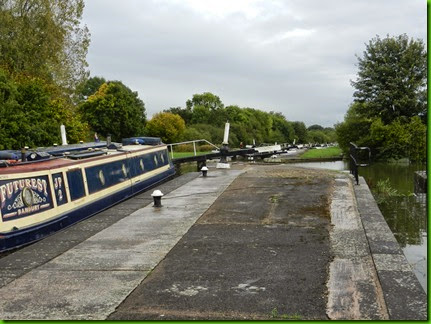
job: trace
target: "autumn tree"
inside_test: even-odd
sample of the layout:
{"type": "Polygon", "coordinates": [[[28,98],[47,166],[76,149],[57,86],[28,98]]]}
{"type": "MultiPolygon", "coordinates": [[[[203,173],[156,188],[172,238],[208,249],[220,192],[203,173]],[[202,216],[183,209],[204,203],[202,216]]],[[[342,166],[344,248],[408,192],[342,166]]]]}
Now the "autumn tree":
{"type": "Polygon", "coordinates": [[[78,100],[82,101],[87,99],[90,96],[97,92],[97,91],[100,87],[102,84],[106,83],[106,82],[105,78],[96,76],[88,79],[87,79],[79,84],[77,90],[77,94],[78,100]]]}
{"type": "Polygon", "coordinates": [[[180,141],[182,135],[185,129],[185,123],[183,119],[178,115],[167,112],[163,112],[154,115],[150,121],[146,124],[145,133],[150,136],[160,137],[164,143],[171,143],[180,141]]]}
{"type": "Polygon", "coordinates": [[[0,4],[0,65],[12,72],[29,74],[48,81],[53,81],[64,89],[69,91],[74,90],[77,84],[87,77],[87,68],[86,56],[89,44],[89,32],[86,26],[82,26],[80,20],[83,14],[84,0],[72,0],[68,1],[58,0],[2,0],[0,4]]]}

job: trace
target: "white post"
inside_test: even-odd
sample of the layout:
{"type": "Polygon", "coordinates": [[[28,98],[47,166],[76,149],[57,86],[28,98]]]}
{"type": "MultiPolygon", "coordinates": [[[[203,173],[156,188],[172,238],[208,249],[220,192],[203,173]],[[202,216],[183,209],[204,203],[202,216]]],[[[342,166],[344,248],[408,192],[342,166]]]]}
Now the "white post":
{"type": "Polygon", "coordinates": [[[194,141],[193,141],[194,155],[195,157],[196,155],[196,144],[195,146],[196,142],[194,141]]]}
{"type": "Polygon", "coordinates": [[[217,164],[216,168],[230,168],[230,165],[227,161],[226,155],[227,155],[229,149],[228,146],[229,128],[230,126],[229,122],[226,122],[225,125],[224,136],[223,140],[222,147],[220,150],[221,154],[220,162],[218,163],[217,164]]]}
{"type": "Polygon", "coordinates": [[[174,146],[170,145],[171,149],[171,157],[173,160],[174,156],[173,151],[173,147],[174,146]]]}
{"type": "Polygon", "coordinates": [[[229,122],[226,122],[225,125],[224,136],[222,145],[223,144],[229,145],[228,144],[229,130],[230,126],[229,122]]]}
{"type": "Polygon", "coordinates": [[[62,124],[60,127],[61,133],[62,145],[67,145],[67,141],[66,134],[65,126],[62,124]]]}

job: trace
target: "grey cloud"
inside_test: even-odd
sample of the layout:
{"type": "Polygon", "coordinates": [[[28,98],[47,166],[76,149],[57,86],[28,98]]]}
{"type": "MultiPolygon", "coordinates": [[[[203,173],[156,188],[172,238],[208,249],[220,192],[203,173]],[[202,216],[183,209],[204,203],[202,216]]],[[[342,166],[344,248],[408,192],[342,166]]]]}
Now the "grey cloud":
{"type": "Polygon", "coordinates": [[[331,126],[342,119],[352,99],[353,90],[350,85],[350,79],[356,75],[355,54],[361,55],[366,43],[377,34],[382,36],[405,33],[414,38],[425,38],[426,28],[426,3],[420,0],[320,1],[262,1],[254,4],[260,15],[250,20],[246,13],[234,12],[224,17],[211,19],[192,10],[180,1],[110,1],[92,0],[86,2],[84,21],[90,29],[92,40],[88,57],[91,74],[119,80],[138,92],[146,105],[148,116],[172,106],[184,106],[186,101],[195,93],[209,91],[219,95],[225,105],[234,104],[281,112],[290,120],[303,120],[307,125],[316,124],[331,126]],[[294,38],[295,33],[304,35],[294,38]]]}

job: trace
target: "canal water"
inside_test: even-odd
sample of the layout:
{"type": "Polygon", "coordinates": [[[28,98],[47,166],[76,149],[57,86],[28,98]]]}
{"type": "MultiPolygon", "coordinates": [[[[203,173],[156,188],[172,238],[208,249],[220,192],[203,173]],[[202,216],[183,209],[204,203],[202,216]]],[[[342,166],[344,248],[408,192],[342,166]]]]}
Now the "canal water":
{"type": "MultiPolygon", "coordinates": [[[[426,196],[425,194],[414,195],[414,172],[420,170],[426,170],[426,165],[413,165],[405,163],[374,163],[369,166],[365,167],[359,169],[359,174],[365,178],[378,203],[379,208],[401,247],[408,261],[412,266],[415,273],[426,293],[427,291],[427,219],[426,196]],[[381,181],[385,181],[385,187],[391,191],[393,195],[379,195],[377,192],[377,184],[381,181]]],[[[298,166],[329,169],[334,170],[348,170],[348,162],[344,161],[337,161],[333,162],[318,162],[298,163],[292,164],[298,166]]]]}

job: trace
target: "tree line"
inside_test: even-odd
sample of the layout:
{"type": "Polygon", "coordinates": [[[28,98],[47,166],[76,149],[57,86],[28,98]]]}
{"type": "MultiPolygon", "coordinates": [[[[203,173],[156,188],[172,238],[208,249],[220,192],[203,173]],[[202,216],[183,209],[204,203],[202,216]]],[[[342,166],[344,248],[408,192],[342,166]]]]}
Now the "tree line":
{"type": "MultiPolygon", "coordinates": [[[[179,107],[175,107],[168,109],[154,117],[148,124],[151,125],[154,119],[163,119],[169,114],[180,116],[184,123],[184,131],[177,136],[165,140],[176,141],[182,140],[184,141],[202,138],[214,143],[220,144],[223,140],[224,126],[226,122],[230,122],[229,144],[238,147],[242,142],[243,145],[255,143],[289,143],[328,142],[335,141],[335,131],[331,128],[326,129],[318,125],[319,129],[307,128],[303,121],[288,121],[282,113],[278,112],[267,112],[254,108],[231,105],[225,106],[219,97],[209,92],[199,94],[194,94],[191,99],[187,100],[185,108],[179,107]]],[[[162,128],[153,128],[152,131],[163,137],[164,133],[162,128]]]]}

